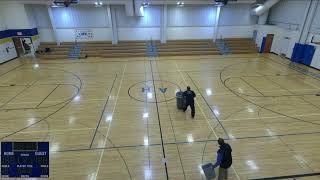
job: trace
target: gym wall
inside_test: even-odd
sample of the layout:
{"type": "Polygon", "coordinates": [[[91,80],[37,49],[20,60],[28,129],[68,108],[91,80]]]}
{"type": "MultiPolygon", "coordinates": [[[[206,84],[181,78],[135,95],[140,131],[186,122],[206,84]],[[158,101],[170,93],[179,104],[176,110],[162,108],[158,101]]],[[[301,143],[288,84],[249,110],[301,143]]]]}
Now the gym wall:
{"type": "MultiPolygon", "coordinates": [[[[274,6],[269,10],[269,15],[268,20],[266,25],[256,25],[254,29],[257,31],[257,35],[256,42],[259,48],[262,42],[262,38],[269,34],[274,34],[274,38],[271,50],[271,52],[278,54],[284,54],[288,58],[290,58],[295,44],[299,42],[300,34],[302,30],[303,24],[305,19],[304,18],[308,12],[308,6],[309,0],[302,1],[300,0],[282,0],[274,6]]],[[[318,4],[316,15],[313,20],[308,36],[307,43],[311,43],[312,36],[315,39],[320,39],[320,4],[318,4]]]]}
{"type": "MultiPolygon", "coordinates": [[[[61,42],[71,42],[75,41],[74,36],[75,29],[89,29],[93,31],[94,37],[91,41],[111,41],[112,37],[111,24],[108,20],[107,7],[102,7],[98,8],[91,6],[78,5],[78,6],[66,8],[53,8],[54,21],[58,32],[58,37],[61,42]]],[[[214,30],[215,23],[216,7],[193,5],[182,7],[178,7],[173,5],[167,7],[167,39],[212,39],[214,30]]],[[[162,18],[163,6],[150,6],[144,9],[144,17],[131,17],[126,15],[124,6],[111,6],[111,11],[115,11],[119,40],[160,40],[161,22],[162,18]]],[[[257,16],[250,16],[250,10],[251,6],[248,4],[238,4],[236,5],[229,5],[222,8],[220,17],[218,37],[252,37],[253,30],[257,20],[257,16]]],[[[50,22],[47,7],[39,5],[28,5],[33,13],[34,20],[39,32],[41,42],[54,42],[54,36],[50,22]]]]}

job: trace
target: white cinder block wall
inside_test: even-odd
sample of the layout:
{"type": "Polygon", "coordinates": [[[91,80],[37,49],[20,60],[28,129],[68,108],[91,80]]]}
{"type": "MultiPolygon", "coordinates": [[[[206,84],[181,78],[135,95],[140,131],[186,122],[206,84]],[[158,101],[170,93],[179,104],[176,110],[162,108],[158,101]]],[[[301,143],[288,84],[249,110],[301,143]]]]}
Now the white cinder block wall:
{"type": "MultiPolygon", "coordinates": [[[[106,7],[97,8],[92,6],[84,5],[78,5],[78,6],[66,8],[53,8],[54,22],[56,26],[59,40],[65,42],[75,41],[75,29],[89,29],[93,31],[94,37],[90,41],[112,41],[112,33],[111,22],[108,21],[108,16],[106,7]]],[[[184,7],[178,7],[174,5],[168,5],[167,26],[167,40],[182,39],[212,39],[214,35],[214,31],[216,11],[216,7],[203,5],[187,5],[184,7]]],[[[163,6],[150,6],[144,9],[144,17],[131,17],[126,15],[124,6],[111,6],[111,9],[115,11],[119,40],[160,40],[161,33],[161,25],[163,6]]],[[[250,11],[251,6],[248,4],[238,4],[236,5],[229,5],[222,8],[219,24],[220,28],[218,32],[218,37],[252,37],[254,26],[258,18],[250,15],[250,11]]],[[[38,29],[41,42],[55,42],[55,37],[51,25],[47,7],[40,5],[28,5],[33,14],[34,21],[38,29]]]]}
{"type": "Polygon", "coordinates": [[[308,38],[308,42],[311,42],[312,37],[314,42],[320,42],[320,3],[319,1],[316,11],[316,13],[313,20],[310,30],[308,38]]]}
{"type": "MultiPolygon", "coordinates": [[[[89,41],[111,41],[112,37],[111,29],[108,20],[107,12],[106,8],[97,8],[90,6],[79,5],[75,7],[63,8],[52,8],[54,18],[54,22],[57,29],[57,36],[61,42],[75,42],[75,29],[89,29],[93,31],[94,37],[89,41]]],[[[34,19],[38,30],[41,42],[54,42],[55,40],[54,32],[53,32],[47,7],[42,5],[28,5],[30,10],[32,10],[34,19]]],[[[87,41],[85,40],[79,40],[82,41],[87,41]]]]}
{"type": "Polygon", "coordinates": [[[150,6],[146,8],[144,8],[144,15],[143,17],[139,17],[133,16],[131,17],[126,15],[124,6],[115,6],[111,7],[116,11],[116,21],[117,23],[119,40],[154,40],[160,40],[160,30],[161,22],[162,6],[150,6]]]}
{"type": "MultiPolygon", "coordinates": [[[[213,6],[197,6],[192,6],[179,7],[175,6],[168,6],[168,12],[167,37],[169,40],[176,39],[212,39],[214,35],[214,26],[216,26],[215,21],[217,8],[213,6]]],[[[250,16],[250,10],[251,6],[248,4],[233,4],[223,7],[221,10],[218,33],[218,38],[238,38],[242,37],[244,38],[248,38],[253,36],[253,28],[257,21],[257,16],[250,16]]]]}

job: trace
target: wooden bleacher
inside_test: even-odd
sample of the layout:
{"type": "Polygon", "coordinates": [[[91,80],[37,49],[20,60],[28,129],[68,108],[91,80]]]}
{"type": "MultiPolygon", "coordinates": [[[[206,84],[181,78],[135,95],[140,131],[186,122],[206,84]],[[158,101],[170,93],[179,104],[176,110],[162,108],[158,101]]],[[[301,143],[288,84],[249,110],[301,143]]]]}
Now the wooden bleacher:
{"type": "Polygon", "coordinates": [[[81,55],[86,55],[89,57],[103,57],[107,58],[116,57],[134,57],[145,56],[146,50],[146,42],[144,41],[122,41],[117,44],[118,45],[113,45],[111,42],[107,43],[100,43],[102,42],[96,43],[92,42],[83,44],[81,51],[81,55]]]}
{"type": "Polygon", "coordinates": [[[50,48],[50,52],[48,53],[38,54],[37,57],[44,59],[64,59],[68,58],[68,55],[70,48],[74,45],[70,43],[64,43],[59,46],[58,47],[56,43],[41,43],[39,47],[38,46],[38,51],[42,51],[44,52],[46,48],[50,48]]]}
{"type": "MultiPolygon", "coordinates": [[[[146,55],[147,41],[121,41],[118,45],[114,45],[110,42],[80,42],[81,46],[81,57],[87,56],[90,57],[102,57],[106,58],[119,57],[142,57],[146,55]]],[[[155,41],[159,55],[160,56],[172,56],[195,55],[216,55],[221,54],[215,44],[210,41],[212,40],[172,40],[163,45],[160,41],[155,41]]],[[[226,46],[228,46],[232,54],[238,54],[257,53],[258,49],[255,43],[252,39],[246,38],[228,38],[224,39],[226,46]]],[[[46,48],[50,48],[52,52],[44,54],[37,56],[44,59],[63,59],[68,58],[68,54],[74,43],[63,43],[59,46],[53,43],[42,43],[39,48],[43,50],[46,48]]]]}
{"type": "Polygon", "coordinates": [[[231,53],[234,54],[244,54],[253,53],[257,53],[258,51],[257,45],[255,43],[253,39],[247,38],[226,38],[224,39],[223,39],[227,47],[228,46],[229,48],[231,53]]]}
{"type": "MultiPolygon", "coordinates": [[[[78,42],[81,46],[81,53],[80,57],[103,57],[107,58],[116,57],[130,57],[145,56],[146,50],[146,41],[121,41],[118,45],[114,45],[110,42],[78,42]]],[[[68,53],[75,43],[67,42],[63,43],[59,46],[53,43],[42,43],[38,49],[43,51],[47,48],[50,48],[51,52],[49,53],[39,54],[38,57],[44,59],[63,59],[68,58],[68,53]]]]}
{"type": "Polygon", "coordinates": [[[173,56],[194,55],[216,55],[220,54],[219,51],[215,45],[209,40],[170,40],[172,41],[167,41],[166,45],[159,42],[156,42],[157,48],[159,55],[160,56],[173,56]]]}
{"type": "MultiPolygon", "coordinates": [[[[106,58],[119,57],[137,57],[146,55],[147,41],[121,41],[118,45],[114,45],[110,42],[80,42],[77,44],[81,44],[81,57],[87,56],[88,57],[102,57],[106,58]]],[[[220,54],[217,48],[214,43],[209,40],[173,40],[168,42],[165,44],[161,44],[160,41],[155,41],[159,55],[160,56],[199,55],[215,55],[220,54]]],[[[50,48],[51,52],[37,55],[39,58],[48,59],[63,59],[68,58],[68,53],[75,43],[67,42],[63,43],[59,46],[53,43],[42,43],[38,49],[43,51],[47,48],[50,48]]]]}

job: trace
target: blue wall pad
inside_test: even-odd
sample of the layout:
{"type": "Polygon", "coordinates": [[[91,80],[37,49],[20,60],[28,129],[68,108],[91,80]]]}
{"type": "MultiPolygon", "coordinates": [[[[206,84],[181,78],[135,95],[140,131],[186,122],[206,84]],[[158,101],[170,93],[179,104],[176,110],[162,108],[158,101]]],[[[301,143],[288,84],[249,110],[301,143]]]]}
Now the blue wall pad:
{"type": "Polygon", "coordinates": [[[294,47],[293,52],[291,57],[291,61],[301,63],[310,66],[310,65],[312,61],[315,50],[315,47],[311,45],[302,44],[298,43],[296,43],[294,47]]]}
{"type": "Polygon", "coordinates": [[[314,46],[310,45],[305,45],[305,48],[303,61],[302,63],[306,65],[310,66],[316,49],[314,46]]]}

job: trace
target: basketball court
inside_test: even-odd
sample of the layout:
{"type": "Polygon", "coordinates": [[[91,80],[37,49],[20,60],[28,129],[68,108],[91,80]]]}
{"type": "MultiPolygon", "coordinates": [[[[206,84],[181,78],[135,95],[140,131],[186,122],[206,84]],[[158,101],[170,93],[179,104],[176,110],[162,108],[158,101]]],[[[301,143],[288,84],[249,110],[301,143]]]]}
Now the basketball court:
{"type": "Polygon", "coordinates": [[[167,179],[204,179],[201,164],[215,161],[218,146],[216,141],[219,136],[226,139],[233,149],[233,165],[229,172],[229,179],[250,179],[304,174],[308,177],[296,179],[318,179],[318,176],[308,176],[320,171],[319,118],[320,96],[320,81],[312,72],[316,70],[297,65],[291,66],[289,61],[274,55],[247,55],[211,56],[190,57],[186,56],[174,57],[152,57],[130,58],[118,60],[108,60],[96,58],[71,62],[67,60],[13,61],[0,66],[1,116],[1,141],[50,141],[50,179],[167,179]],[[180,90],[184,90],[189,84],[196,93],[196,119],[191,119],[189,110],[185,113],[176,109],[175,93],[180,90]]]}
{"type": "Polygon", "coordinates": [[[230,162],[228,146],[223,146],[221,138],[232,147],[232,165],[228,170],[227,180],[320,180],[320,0],[23,0],[0,0],[0,137],[1,179],[99,180],[206,180],[210,174],[219,180],[230,162]],[[182,94],[190,86],[195,93],[195,118],[192,117],[190,107],[183,113],[182,94]],[[222,155],[222,163],[212,172],[210,168],[222,155]]]}

